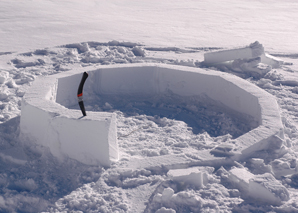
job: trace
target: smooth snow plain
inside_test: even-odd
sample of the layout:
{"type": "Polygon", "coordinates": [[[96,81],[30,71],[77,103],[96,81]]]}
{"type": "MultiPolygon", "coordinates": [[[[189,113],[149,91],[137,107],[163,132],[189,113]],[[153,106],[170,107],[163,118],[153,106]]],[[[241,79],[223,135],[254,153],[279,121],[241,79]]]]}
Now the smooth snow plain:
{"type": "MultiPolygon", "coordinates": [[[[1,178],[0,210],[4,212],[225,212],[298,212],[297,141],[297,100],[298,96],[297,65],[297,3],[293,1],[224,1],[220,4],[203,1],[198,2],[190,1],[145,1],[139,2],[114,0],[108,2],[88,1],[84,3],[77,1],[1,1],[0,6],[1,27],[0,102],[0,144],[1,178]],[[243,160],[230,162],[223,166],[201,165],[199,161],[220,143],[232,143],[241,135],[252,130],[247,123],[211,104],[188,102],[173,94],[168,96],[166,102],[162,98],[154,101],[136,100],[132,97],[108,96],[85,98],[86,111],[101,111],[116,113],[119,149],[119,161],[109,167],[89,166],[67,157],[58,158],[53,156],[48,148],[30,143],[19,138],[21,100],[36,78],[66,72],[80,67],[95,68],[104,64],[156,63],[195,67],[206,71],[215,70],[235,75],[265,90],[276,98],[279,106],[284,132],[284,139],[281,146],[266,148],[243,160]],[[281,59],[285,63],[275,68],[263,63],[259,57],[253,60],[241,60],[209,66],[203,63],[205,53],[247,46],[256,40],[263,44],[266,52],[281,59]],[[261,190],[258,202],[254,199],[256,188],[261,190]]],[[[229,150],[230,146],[222,146],[221,150],[229,150]]],[[[78,105],[73,105],[72,109],[78,109],[78,105]]]]}

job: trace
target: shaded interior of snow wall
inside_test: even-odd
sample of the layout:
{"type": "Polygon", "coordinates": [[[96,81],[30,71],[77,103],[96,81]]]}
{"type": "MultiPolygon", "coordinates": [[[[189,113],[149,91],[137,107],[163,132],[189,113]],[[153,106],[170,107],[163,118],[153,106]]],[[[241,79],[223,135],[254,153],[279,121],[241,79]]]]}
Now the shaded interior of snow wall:
{"type": "MultiPolygon", "coordinates": [[[[184,97],[199,96],[206,96],[230,110],[243,114],[252,116],[257,123],[261,124],[261,110],[257,97],[225,78],[224,74],[219,76],[213,73],[203,72],[198,70],[198,72],[189,71],[185,68],[173,67],[173,69],[169,68],[152,66],[129,67],[105,68],[89,72],[89,77],[85,84],[83,96],[88,98],[97,95],[120,95],[134,97],[150,98],[159,95],[170,93],[184,97]]],[[[75,93],[82,74],[59,79],[56,102],[67,107],[77,104],[75,93]]],[[[235,78],[230,75],[226,78],[235,78]]]]}

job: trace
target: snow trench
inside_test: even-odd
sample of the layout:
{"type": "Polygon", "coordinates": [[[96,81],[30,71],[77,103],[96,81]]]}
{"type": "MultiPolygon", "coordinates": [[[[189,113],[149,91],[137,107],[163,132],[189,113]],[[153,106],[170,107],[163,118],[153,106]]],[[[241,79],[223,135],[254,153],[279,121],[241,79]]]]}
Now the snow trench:
{"type": "Polygon", "coordinates": [[[206,160],[214,160],[219,156],[230,157],[235,161],[249,156],[255,152],[273,146],[280,146],[283,138],[282,125],[276,100],[271,95],[254,85],[244,80],[230,74],[196,68],[156,64],[130,64],[128,65],[117,65],[99,66],[95,68],[84,68],[37,79],[23,98],[20,127],[21,131],[20,137],[27,137],[33,142],[49,147],[52,153],[56,156],[66,155],[86,164],[109,166],[112,161],[118,160],[117,123],[117,111],[124,112],[125,116],[132,114],[145,114],[149,116],[165,117],[185,121],[195,134],[204,131],[204,125],[221,126],[209,134],[216,136],[229,133],[236,139],[228,143],[220,144],[210,152],[206,160]],[[80,111],[73,108],[77,105],[76,92],[83,71],[88,71],[89,76],[84,88],[84,97],[88,116],[82,117],[80,111]],[[231,120],[231,125],[224,127],[226,120],[231,120]],[[31,114],[37,115],[33,120],[31,114]],[[236,129],[231,128],[232,123],[236,129]],[[88,138],[87,142],[84,138],[88,138]]]}

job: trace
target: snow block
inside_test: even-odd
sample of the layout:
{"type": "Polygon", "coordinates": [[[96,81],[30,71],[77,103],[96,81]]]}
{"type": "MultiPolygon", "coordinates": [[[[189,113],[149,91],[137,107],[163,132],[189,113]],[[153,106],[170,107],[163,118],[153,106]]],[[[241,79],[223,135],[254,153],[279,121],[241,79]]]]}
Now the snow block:
{"type": "Polygon", "coordinates": [[[267,173],[260,175],[255,175],[251,173],[244,168],[234,168],[229,171],[230,177],[230,181],[232,181],[237,188],[243,193],[243,196],[254,201],[262,204],[279,205],[284,201],[286,201],[290,198],[288,190],[269,173],[267,173]]]}
{"type": "Polygon", "coordinates": [[[82,117],[82,113],[78,110],[70,110],[55,101],[65,100],[70,103],[72,93],[75,101],[78,86],[82,73],[80,69],[76,71],[64,73],[40,78],[35,81],[23,98],[21,112],[21,119],[20,126],[21,130],[20,135],[23,141],[28,140],[50,148],[52,154],[58,157],[62,155],[66,155],[83,163],[90,165],[98,165],[109,166],[111,162],[118,159],[118,147],[116,135],[116,117],[114,113],[96,112],[89,112],[87,117],[82,117]]]}
{"type": "Polygon", "coordinates": [[[102,112],[87,112],[87,117],[82,117],[80,110],[69,110],[75,106],[79,109],[76,93],[83,72],[87,71],[89,75],[84,87],[84,97],[107,95],[120,95],[144,99],[173,94],[183,97],[208,98],[211,102],[240,117],[252,117],[255,123],[253,130],[235,139],[236,143],[230,144],[232,148],[225,151],[230,152],[229,157],[237,160],[248,157],[256,151],[266,149],[279,148],[283,140],[283,127],[280,116],[278,105],[274,97],[265,91],[245,80],[231,74],[214,71],[206,71],[198,68],[161,64],[127,64],[123,65],[110,65],[79,69],[50,76],[38,78],[23,98],[21,117],[21,136],[30,138],[37,143],[50,147],[53,153],[61,152],[87,164],[96,164],[109,165],[111,161],[118,159],[118,153],[116,119],[114,114],[102,112]]]}
{"type": "Polygon", "coordinates": [[[199,188],[205,187],[203,185],[208,183],[208,174],[212,173],[214,169],[210,167],[209,168],[205,167],[190,167],[192,168],[182,169],[177,169],[169,170],[169,172],[167,174],[172,180],[177,182],[191,184],[199,188]]]}
{"type": "Polygon", "coordinates": [[[255,72],[261,74],[261,75],[265,74],[273,68],[277,68],[284,63],[283,61],[276,58],[264,52],[263,46],[257,41],[244,48],[239,48],[227,50],[212,52],[204,54],[204,63],[207,65],[217,65],[225,63],[227,65],[229,64],[226,62],[232,62],[230,66],[232,70],[237,71],[255,72]]]}
{"type": "Polygon", "coordinates": [[[215,52],[205,53],[204,56],[204,63],[209,64],[215,64],[233,60],[238,59],[246,59],[255,58],[260,56],[264,53],[264,49],[262,45],[258,42],[254,42],[256,43],[253,43],[247,47],[235,49],[219,51],[215,52]]]}

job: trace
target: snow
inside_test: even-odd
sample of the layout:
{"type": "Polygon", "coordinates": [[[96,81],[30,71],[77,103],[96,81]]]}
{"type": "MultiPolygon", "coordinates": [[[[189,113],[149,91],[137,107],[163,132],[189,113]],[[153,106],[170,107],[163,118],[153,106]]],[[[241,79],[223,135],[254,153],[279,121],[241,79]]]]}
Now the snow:
{"type": "Polygon", "coordinates": [[[211,167],[206,168],[204,167],[192,167],[190,168],[184,169],[180,169],[168,170],[170,171],[166,174],[174,181],[175,181],[183,183],[191,184],[199,188],[205,187],[203,186],[208,183],[208,174],[210,174],[215,170],[211,167]]]}
{"type": "MultiPolygon", "coordinates": [[[[283,1],[264,1],[224,0],[220,2],[202,1],[130,1],[126,0],[96,1],[14,1],[2,0],[0,4],[0,191],[0,212],[297,212],[298,201],[297,182],[298,167],[297,160],[298,145],[297,80],[297,2],[289,0],[283,1]],[[59,114],[63,108],[71,114],[64,118],[57,116],[58,124],[52,128],[66,133],[68,138],[79,131],[69,133],[70,117],[75,116],[75,123],[85,124],[94,132],[92,120],[87,120],[89,116],[95,119],[98,114],[115,114],[119,159],[106,167],[85,164],[84,157],[53,154],[53,147],[45,146],[20,137],[23,122],[21,115],[22,102],[42,78],[56,78],[59,74],[65,88],[57,88],[56,103],[43,105],[50,99],[42,99],[34,101],[38,107],[55,105],[59,114]],[[238,59],[212,66],[204,64],[204,55],[211,52],[226,51],[247,47],[256,40],[264,47],[264,54],[254,58],[238,59]],[[84,87],[84,101],[88,116],[76,122],[81,115],[76,98],[68,92],[77,90],[77,85],[83,71],[106,70],[105,76],[117,80],[117,85],[110,81],[99,81],[99,76],[86,80],[96,87],[84,87]],[[190,171],[197,168],[208,169],[208,181],[199,187],[193,185],[190,171]],[[166,78],[148,70],[138,75],[128,67],[148,67],[148,63],[157,65],[166,78]],[[199,100],[192,95],[198,86],[205,88],[218,88],[219,94],[210,92],[199,100]],[[170,88],[173,92],[156,96],[156,92],[163,91],[153,85],[157,79],[163,79],[160,89],[170,88]],[[144,81],[135,88],[126,84],[146,78],[151,81],[144,81]],[[106,73],[120,66],[127,68],[125,72],[106,73]],[[198,76],[201,85],[195,85],[195,72],[207,74],[198,76]],[[113,94],[101,94],[104,88],[113,89],[113,94]],[[221,88],[230,88],[229,98],[225,102],[226,93],[221,88]],[[150,88],[154,88],[155,94],[146,93],[146,98],[141,96],[150,88]],[[74,70],[79,70],[76,77],[66,79],[74,70]],[[235,95],[251,100],[240,100],[241,105],[234,99],[235,95]],[[176,170],[179,181],[173,181],[171,174],[176,170]],[[206,82],[207,76],[214,72],[219,73],[206,82]],[[180,77],[184,81],[173,81],[180,77]],[[209,99],[225,101],[221,103],[209,99]],[[242,116],[249,111],[250,116],[242,116]],[[175,70],[172,75],[166,73],[175,70]]],[[[42,125],[37,124],[31,132],[42,136],[42,125]]],[[[65,140],[69,150],[76,151],[73,137],[70,141],[65,140]]],[[[46,89],[44,97],[54,97],[46,85],[41,86],[46,89]]],[[[27,122],[44,118],[46,113],[42,116],[32,116],[27,122]]],[[[94,143],[81,148],[93,147],[94,143]]]]}
{"type": "Polygon", "coordinates": [[[264,49],[262,45],[258,42],[256,42],[246,47],[221,51],[206,53],[204,55],[204,63],[211,65],[214,64],[237,59],[249,59],[258,57],[264,54],[264,49]]]}
{"type": "Polygon", "coordinates": [[[262,76],[269,72],[273,68],[277,68],[281,66],[285,62],[272,56],[269,54],[264,52],[264,46],[257,41],[252,43],[248,46],[241,48],[217,51],[213,52],[205,53],[204,56],[204,64],[208,66],[214,66],[218,67],[227,66],[234,71],[239,72],[245,72],[254,75],[262,76]]]}
{"type": "Polygon", "coordinates": [[[72,1],[42,1],[35,0],[28,2],[16,1],[12,3],[8,0],[2,0],[1,5],[1,38],[1,52],[7,52],[20,51],[24,52],[43,48],[87,41],[99,41],[106,42],[114,40],[123,41],[139,42],[145,45],[159,47],[221,47],[242,46],[259,39],[261,43],[271,51],[296,53],[297,38],[296,34],[297,24],[295,20],[297,9],[297,2],[291,0],[267,2],[254,0],[250,5],[246,1],[224,0],[218,5],[207,0],[199,1],[186,0],[188,1],[163,2],[147,0],[141,2],[133,2],[129,0],[97,1],[82,2],[78,0],[72,1]]]}
{"type": "Polygon", "coordinates": [[[261,175],[255,175],[251,173],[244,168],[233,168],[228,172],[231,177],[229,177],[229,181],[240,191],[244,191],[243,196],[246,196],[254,202],[265,204],[280,205],[282,201],[286,201],[289,200],[289,193],[287,189],[275,179],[273,175],[269,173],[265,173],[261,175]]]}

